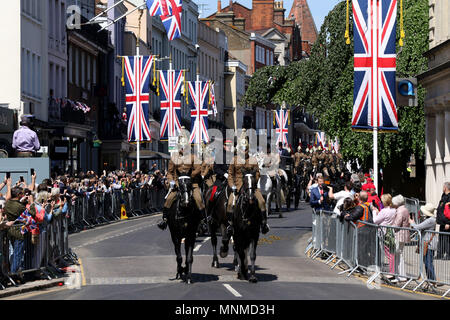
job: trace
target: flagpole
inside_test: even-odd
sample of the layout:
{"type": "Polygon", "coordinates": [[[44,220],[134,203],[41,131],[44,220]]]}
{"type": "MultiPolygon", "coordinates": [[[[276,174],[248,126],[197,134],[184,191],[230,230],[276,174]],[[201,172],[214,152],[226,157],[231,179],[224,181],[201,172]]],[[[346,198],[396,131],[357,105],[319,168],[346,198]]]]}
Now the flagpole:
{"type": "MultiPolygon", "coordinates": [[[[373,131],[373,161],[374,179],[375,189],[378,194],[378,86],[378,72],[373,72],[372,75],[373,86],[372,107],[374,120],[373,131]]],[[[372,13],[373,24],[372,33],[372,39],[378,39],[378,27],[379,29],[378,20],[378,16],[377,3],[373,1],[372,13]]],[[[374,70],[378,70],[377,62],[378,63],[377,57],[379,56],[377,51],[379,50],[378,46],[374,44],[373,53],[373,64],[374,70]]]]}
{"type": "MultiPolygon", "coordinates": [[[[139,25],[137,37],[136,52],[136,57],[139,61],[140,53],[140,41],[141,23],[141,19],[144,11],[143,9],[139,9],[139,14],[140,12],[139,19],[139,25]]],[[[141,142],[139,138],[140,134],[140,132],[136,134],[137,150],[137,154],[136,152],[137,158],[137,164],[136,169],[139,173],[140,169],[140,142],[141,142]]],[[[146,118],[145,121],[147,120],[146,118]]]]}
{"type": "MultiPolygon", "coordinates": [[[[198,134],[197,139],[198,137],[197,145],[198,143],[198,150],[199,156],[203,150],[201,150],[201,126],[200,124],[201,120],[201,116],[202,115],[198,114],[198,119],[199,123],[198,124],[198,134]]],[[[198,70],[198,66],[197,64],[196,85],[195,85],[197,88],[198,83],[200,80],[200,76],[198,70]]],[[[199,110],[198,109],[200,106],[201,101],[199,96],[199,106],[196,106],[196,110],[199,114],[199,110]]],[[[200,88],[198,88],[199,95],[201,94],[200,92],[200,88]]],[[[192,122],[192,119],[191,120],[192,122]]]]}

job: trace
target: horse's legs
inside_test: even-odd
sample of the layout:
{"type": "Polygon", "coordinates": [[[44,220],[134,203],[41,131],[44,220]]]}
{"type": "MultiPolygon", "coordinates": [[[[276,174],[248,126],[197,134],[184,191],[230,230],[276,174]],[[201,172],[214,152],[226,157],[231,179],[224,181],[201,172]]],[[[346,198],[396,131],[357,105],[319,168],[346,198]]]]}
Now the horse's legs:
{"type": "Polygon", "coordinates": [[[230,239],[229,239],[226,231],[226,227],[223,223],[220,228],[221,228],[222,241],[222,245],[220,248],[220,255],[222,258],[226,258],[228,256],[229,244],[230,239]]]}
{"type": "Polygon", "coordinates": [[[257,239],[253,238],[251,242],[250,256],[251,262],[251,274],[249,280],[250,282],[255,283],[257,282],[257,279],[255,275],[255,268],[256,254],[256,250],[258,239],[256,238],[257,239]]]}
{"type": "Polygon", "coordinates": [[[191,280],[192,274],[193,254],[193,248],[195,244],[195,236],[187,236],[185,240],[185,248],[186,256],[185,265],[186,263],[185,269],[186,277],[186,281],[187,285],[192,283],[192,278],[191,280]]]}
{"type": "Polygon", "coordinates": [[[219,268],[219,262],[217,254],[217,233],[216,235],[217,230],[217,226],[215,223],[211,223],[210,225],[211,241],[213,249],[213,256],[212,267],[219,268]]]}
{"type": "Polygon", "coordinates": [[[233,260],[233,264],[235,269],[235,272],[238,272],[239,268],[239,260],[238,253],[237,253],[235,245],[233,243],[234,256],[233,260]]]}
{"type": "Polygon", "coordinates": [[[181,247],[181,239],[177,237],[173,236],[172,235],[172,240],[174,244],[175,249],[177,266],[177,270],[176,279],[181,279],[183,274],[182,262],[181,247]]]}

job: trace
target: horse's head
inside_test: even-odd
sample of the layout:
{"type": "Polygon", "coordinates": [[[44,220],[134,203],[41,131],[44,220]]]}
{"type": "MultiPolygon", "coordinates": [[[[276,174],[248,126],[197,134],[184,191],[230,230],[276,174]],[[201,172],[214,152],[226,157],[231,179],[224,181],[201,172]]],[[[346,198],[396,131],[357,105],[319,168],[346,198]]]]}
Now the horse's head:
{"type": "Polygon", "coordinates": [[[179,184],[180,204],[183,208],[189,206],[191,197],[192,195],[192,187],[191,178],[188,176],[183,176],[179,177],[179,184]]]}
{"type": "Polygon", "coordinates": [[[257,188],[257,184],[256,180],[255,175],[252,171],[251,173],[247,173],[244,175],[242,191],[243,193],[243,197],[244,203],[246,203],[253,204],[255,200],[255,192],[257,188]]]}

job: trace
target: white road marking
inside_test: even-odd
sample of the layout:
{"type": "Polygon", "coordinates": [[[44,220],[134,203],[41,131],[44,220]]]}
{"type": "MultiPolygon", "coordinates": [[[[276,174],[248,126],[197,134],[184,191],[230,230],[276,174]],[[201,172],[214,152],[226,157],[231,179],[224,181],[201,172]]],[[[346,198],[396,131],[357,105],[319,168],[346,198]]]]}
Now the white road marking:
{"type": "Polygon", "coordinates": [[[193,251],[195,252],[199,251],[199,250],[203,244],[209,240],[210,240],[210,237],[208,237],[204,239],[201,244],[199,244],[195,247],[193,251]]]}
{"type": "Polygon", "coordinates": [[[228,290],[236,297],[242,297],[242,295],[234,289],[230,286],[232,285],[227,284],[223,284],[227,290],[228,290]]]}

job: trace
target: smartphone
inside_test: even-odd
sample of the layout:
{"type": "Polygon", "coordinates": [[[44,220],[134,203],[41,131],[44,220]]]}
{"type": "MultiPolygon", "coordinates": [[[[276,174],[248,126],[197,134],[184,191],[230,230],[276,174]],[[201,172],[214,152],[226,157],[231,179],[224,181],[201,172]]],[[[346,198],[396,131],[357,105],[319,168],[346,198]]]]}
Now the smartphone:
{"type": "Polygon", "coordinates": [[[9,179],[10,179],[11,175],[11,173],[10,172],[6,172],[6,178],[9,179]]]}
{"type": "Polygon", "coordinates": [[[30,171],[31,176],[33,176],[35,171],[34,168],[31,168],[30,171]]]}
{"type": "Polygon", "coordinates": [[[24,177],[22,176],[20,176],[20,182],[24,182],[24,177]]]}

